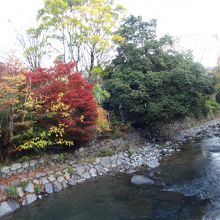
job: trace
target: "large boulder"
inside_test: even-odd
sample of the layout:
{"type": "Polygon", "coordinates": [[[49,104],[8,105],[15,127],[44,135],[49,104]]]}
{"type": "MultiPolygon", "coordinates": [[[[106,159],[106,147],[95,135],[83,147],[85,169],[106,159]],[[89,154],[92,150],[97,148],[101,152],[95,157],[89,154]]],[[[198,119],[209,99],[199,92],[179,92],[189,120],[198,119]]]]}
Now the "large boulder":
{"type": "Polygon", "coordinates": [[[4,202],[0,203],[0,217],[4,216],[5,215],[13,212],[21,206],[16,202],[14,201],[7,201],[9,202],[4,202]]]}
{"type": "Polygon", "coordinates": [[[36,201],[37,199],[37,198],[36,194],[27,194],[25,198],[25,200],[23,200],[22,205],[29,205],[36,201]]]}
{"type": "Polygon", "coordinates": [[[53,193],[53,187],[51,183],[47,183],[46,185],[45,183],[45,192],[49,194],[53,193]]]}
{"type": "Polygon", "coordinates": [[[27,186],[25,187],[24,191],[30,193],[34,193],[34,187],[33,183],[29,182],[27,186]]]}
{"type": "Polygon", "coordinates": [[[146,184],[144,185],[149,185],[154,184],[154,180],[151,179],[147,177],[140,175],[136,175],[132,177],[131,182],[132,184],[139,185],[146,184]]]}
{"type": "Polygon", "coordinates": [[[58,192],[62,190],[62,186],[61,183],[60,183],[57,181],[56,180],[53,184],[53,188],[54,192],[58,192]]]}

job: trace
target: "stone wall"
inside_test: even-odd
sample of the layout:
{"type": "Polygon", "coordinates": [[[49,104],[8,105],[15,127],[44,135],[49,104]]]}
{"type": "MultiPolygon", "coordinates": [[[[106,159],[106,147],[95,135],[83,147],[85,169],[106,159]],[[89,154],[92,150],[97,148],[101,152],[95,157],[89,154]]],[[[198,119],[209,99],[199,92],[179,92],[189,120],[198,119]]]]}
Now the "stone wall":
{"type": "MultiPolygon", "coordinates": [[[[71,159],[65,160],[65,162],[62,166],[58,166],[54,163],[59,159],[59,155],[54,155],[49,160],[49,162],[53,163],[55,169],[51,169],[37,172],[34,175],[15,181],[9,185],[1,185],[1,191],[2,192],[0,199],[0,217],[13,211],[22,206],[26,206],[47,195],[52,193],[56,193],[68,187],[85,182],[92,178],[111,173],[125,172],[130,174],[135,172],[143,166],[150,169],[159,166],[159,162],[161,159],[170,155],[175,151],[179,151],[181,146],[188,141],[194,141],[195,138],[201,138],[205,136],[209,136],[213,133],[220,134],[220,121],[212,121],[201,126],[183,131],[178,135],[177,135],[170,141],[160,145],[147,143],[146,141],[142,141],[135,135],[126,140],[122,139],[106,142],[107,147],[111,146],[112,148],[116,147],[115,143],[121,143],[123,151],[114,153],[114,155],[105,157],[95,157],[93,162],[81,162],[83,161],[71,159]],[[13,197],[10,191],[10,187],[14,188],[16,193],[13,192],[13,197]],[[137,144],[138,139],[138,147],[131,147],[132,143],[137,144]]],[[[14,173],[28,171],[33,169],[37,169],[38,164],[42,165],[47,162],[42,158],[40,160],[29,162],[23,167],[24,164],[17,163],[12,165],[7,168],[3,168],[8,172],[2,172],[6,175],[10,176],[14,173]]],[[[75,156],[82,157],[83,154],[84,157],[94,151],[94,142],[88,150],[80,149],[75,156]]],[[[103,146],[103,142],[100,142],[99,146],[95,147],[95,156],[97,148],[101,149],[103,146]]]]}
{"type": "Polygon", "coordinates": [[[133,132],[128,134],[124,134],[122,138],[113,139],[109,138],[101,141],[94,141],[88,144],[85,148],[81,148],[73,153],[64,154],[64,160],[66,161],[61,161],[60,154],[49,155],[39,158],[41,159],[36,159],[28,160],[24,162],[17,162],[13,164],[1,167],[0,170],[0,178],[3,178],[19,174],[25,174],[31,171],[33,171],[40,167],[45,166],[51,165],[56,166],[56,165],[64,162],[71,165],[79,158],[85,158],[89,156],[95,157],[103,150],[107,150],[111,149],[113,153],[114,152],[123,151],[129,148],[129,147],[136,148],[141,145],[146,144],[146,139],[141,138],[137,133],[133,132]]]}

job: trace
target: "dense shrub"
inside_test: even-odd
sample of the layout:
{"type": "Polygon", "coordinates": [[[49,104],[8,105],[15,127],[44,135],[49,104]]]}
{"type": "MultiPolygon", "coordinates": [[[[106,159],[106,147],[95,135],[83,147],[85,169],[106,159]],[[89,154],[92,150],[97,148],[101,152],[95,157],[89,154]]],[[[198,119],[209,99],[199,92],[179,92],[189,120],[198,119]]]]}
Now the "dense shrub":
{"type": "Polygon", "coordinates": [[[192,115],[197,117],[207,114],[209,110],[206,103],[209,94],[213,94],[213,88],[210,80],[205,74],[205,70],[202,65],[193,62],[190,54],[180,54],[173,49],[173,45],[172,38],[165,36],[159,39],[156,36],[156,21],[143,22],[141,18],[131,16],[120,29],[119,33],[126,39],[118,49],[118,54],[112,64],[108,69],[108,78],[106,82],[107,89],[110,93],[109,104],[116,114],[123,120],[139,125],[153,125],[163,123],[169,123],[192,115]]]}
{"type": "Polygon", "coordinates": [[[213,97],[209,99],[208,99],[206,103],[207,104],[207,108],[208,108],[210,114],[214,114],[219,111],[219,105],[213,97]]]}
{"type": "Polygon", "coordinates": [[[110,124],[108,120],[108,115],[107,111],[102,108],[103,107],[98,107],[98,116],[96,122],[96,127],[97,131],[101,133],[110,131],[111,130],[110,128],[110,124]]]}
{"type": "Polygon", "coordinates": [[[216,97],[216,101],[219,105],[220,103],[220,92],[218,91],[217,90],[216,97]]]}
{"type": "Polygon", "coordinates": [[[29,72],[26,74],[27,78],[28,89],[30,92],[26,102],[24,106],[28,109],[28,117],[32,119],[32,125],[29,129],[29,132],[25,131],[17,136],[17,141],[19,142],[22,149],[35,148],[43,148],[49,145],[73,145],[74,141],[85,141],[91,139],[96,130],[97,108],[97,104],[92,93],[93,86],[83,79],[81,74],[73,71],[73,70],[77,63],[73,62],[66,64],[62,62],[56,62],[55,66],[49,69],[38,68],[33,72],[29,72]]]}
{"type": "Polygon", "coordinates": [[[0,63],[0,122],[1,120],[0,127],[0,159],[1,161],[7,158],[9,152],[13,151],[14,149],[13,141],[14,137],[14,131],[17,130],[17,124],[19,120],[18,118],[22,116],[24,112],[20,111],[25,95],[25,77],[23,73],[23,69],[21,64],[17,58],[13,56],[9,56],[9,58],[5,60],[5,63],[0,63]]]}

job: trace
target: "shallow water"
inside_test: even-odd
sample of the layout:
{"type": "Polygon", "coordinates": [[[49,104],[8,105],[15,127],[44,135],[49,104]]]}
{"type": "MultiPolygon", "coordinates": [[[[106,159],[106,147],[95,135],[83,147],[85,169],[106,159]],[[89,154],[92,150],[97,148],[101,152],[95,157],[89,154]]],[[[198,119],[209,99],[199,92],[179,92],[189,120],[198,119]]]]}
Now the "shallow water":
{"type": "Polygon", "coordinates": [[[22,208],[16,212],[4,218],[6,220],[146,220],[150,219],[167,220],[173,220],[220,219],[220,138],[215,137],[206,139],[194,144],[186,145],[182,151],[177,153],[165,160],[161,162],[161,166],[150,171],[143,172],[144,175],[150,175],[155,179],[156,184],[149,186],[135,186],[130,183],[131,175],[104,176],[80,185],[67,189],[60,193],[54,194],[35,203],[30,206],[22,208]]]}

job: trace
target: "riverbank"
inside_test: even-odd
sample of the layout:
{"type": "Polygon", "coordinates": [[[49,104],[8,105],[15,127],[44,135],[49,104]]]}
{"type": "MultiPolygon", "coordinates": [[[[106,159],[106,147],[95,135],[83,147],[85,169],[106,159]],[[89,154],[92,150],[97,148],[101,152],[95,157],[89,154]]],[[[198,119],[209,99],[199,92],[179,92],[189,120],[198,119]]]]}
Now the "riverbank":
{"type": "Polygon", "coordinates": [[[36,161],[34,167],[32,162],[27,162],[31,168],[25,169],[22,164],[9,166],[9,174],[5,173],[5,177],[1,177],[1,195],[0,216],[10,213],[22,206],[28,205],[45,196],[54,192],[58,192],[66,188],[86,181],[97,176],[120,172],[132,173],[135,172],[143,166],[150,169],[160,165],[160,160],[181,149],[181,146],[187,142],[192,141],[196,138],[201,138],[210,135],[209,133],[211,132],[219,131],[220,125],[220,120],[214,120],[200,126],[183,131],[172,140],[161,145],[153,143],[153,144],[142,138],[136,133],[130,133],[118,139],[112,140],[110,139],[91,144],[90,148],[81,148],[73,155],[61,161],[60,155],[54,155],[46,161],[44,157],[36,161]],[[14,167],[24,168],[20,174],[15,170],[10,170],[16,168],[14,167]],[[42,166],[37,165],[40,160],[44,162],[42,166]]]}

